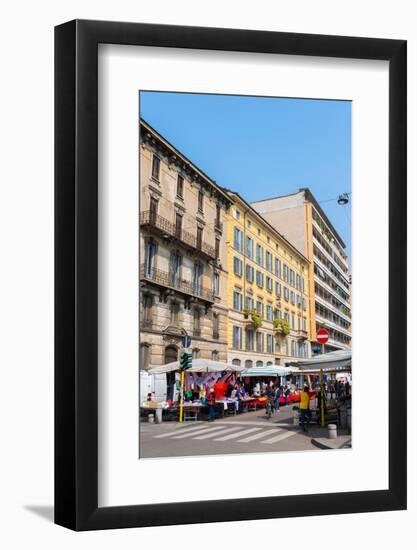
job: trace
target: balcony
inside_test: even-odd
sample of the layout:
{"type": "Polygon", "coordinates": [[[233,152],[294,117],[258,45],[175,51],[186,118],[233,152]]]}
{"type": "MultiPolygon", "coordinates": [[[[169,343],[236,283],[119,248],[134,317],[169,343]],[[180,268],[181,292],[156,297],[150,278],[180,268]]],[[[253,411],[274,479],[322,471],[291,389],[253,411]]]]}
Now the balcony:
{"type": "Polygon", "coordinates": [[[142,264],[140,270],[140,279],[151,282],[161,287],[178,291],[179,292],[188,296],[194,296],[206,302],[214,303],[215,299],[213,290],[201,285],[195,285],[190,281],[185,280],[175,276],[171,273],[154,268],[146,269],[144,264],[142,264]]]}
{"type": "Polygon", "coordinates": [[[306,340],[308,336],[307,333],[307,331],[300,329],[298,330],[296,330],[295,333],[296,338],[300,339],[301,340],[306,340]]]}
{"type": "Polygon", "coordinates": [[[191,249],[199,252],[211,259],[215,259],[216,257],[215,247],[208,244],[202,240],[197,238],[197,234],[193,234],[185,230],[161,216],[149,210],[140,213],[140,225],[145,227],[146,226],[155,229],[164,236],[168,236],[191,249]]]}
{"type": "Polygon", "coordinates": [[[330,320],[316,312],[315,313],[315,317],[317,322],[327,328],[331,328],[349,337],[351,337],[351,331],[345,328],[330,320]]]}

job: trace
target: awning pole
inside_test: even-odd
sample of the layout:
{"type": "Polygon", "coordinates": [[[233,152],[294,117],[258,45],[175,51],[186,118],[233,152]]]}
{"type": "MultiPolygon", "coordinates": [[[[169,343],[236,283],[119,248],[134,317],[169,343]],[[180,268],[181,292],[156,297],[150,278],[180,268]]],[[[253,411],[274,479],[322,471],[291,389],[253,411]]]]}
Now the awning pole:
{"type": "Polygon", "coordinates": [[[324,418],[324,386],[323,375],[323,371],[324,370],[320,369],[320,387],[321,397],[320,404],[321,412],[320,410],[321,420],[321,427],[324,428],[325,421],[324,418]]]}

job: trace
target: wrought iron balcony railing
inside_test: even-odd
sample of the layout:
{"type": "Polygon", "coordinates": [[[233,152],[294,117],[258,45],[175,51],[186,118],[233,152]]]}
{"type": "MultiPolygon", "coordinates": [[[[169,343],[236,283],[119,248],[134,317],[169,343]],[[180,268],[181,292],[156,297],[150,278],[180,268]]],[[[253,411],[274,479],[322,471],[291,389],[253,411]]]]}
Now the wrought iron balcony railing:
{"type": "Polygon", "coordinates": [[[210,258],[215,258],[216,254],[215,247],[208,244],[201,239],[197,238],[197,234],[193,234],[156,213],[151,210],[140,212],[140,226],[150,226],[178,240],[182,243],[196,250],[200,251],[210,258]]]}
{"type": "Polygon", "coordinates": [[[185,294],[198,297],[205,301],[214,302],[215,300],[213,290],[203,286],[201,284],[197,285],[190,281],[185,280],[173,273],[154,268],[147,268],[143,263],[140,269],[140,276],[141,280],[148,280],[160,286],[173,289],[185,294]]]}

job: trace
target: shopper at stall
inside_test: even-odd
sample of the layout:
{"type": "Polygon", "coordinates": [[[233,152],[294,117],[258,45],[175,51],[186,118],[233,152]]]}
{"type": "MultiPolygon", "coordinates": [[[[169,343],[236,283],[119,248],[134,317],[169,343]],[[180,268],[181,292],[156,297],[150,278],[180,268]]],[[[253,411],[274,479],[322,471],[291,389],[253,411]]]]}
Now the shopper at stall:
{"type": "Polygon", "coordinates": [[[304,432],[308,431],[309,426],[311,418],[310,401],[309,388],[308,386],[304,386],[303,390],[300,395],[300,406],[299,404],[300,412],[300,423],[304,432]]]}
{"type": "Polygon", "coordinates": [[[278,411],[280,410],[280,400],[282,393],[282,387],[278,386],[275,392],[275,400],[274,407],[275,405],[275,410],[278,411]]]}
{"type": "Polygon", "coordinates": [[[214,388],[212,386],[209,391],[207,397],[207,401],[209,408],[209,416],[208,421],[214,421],[216,416],[216,397],[214,388]]]}

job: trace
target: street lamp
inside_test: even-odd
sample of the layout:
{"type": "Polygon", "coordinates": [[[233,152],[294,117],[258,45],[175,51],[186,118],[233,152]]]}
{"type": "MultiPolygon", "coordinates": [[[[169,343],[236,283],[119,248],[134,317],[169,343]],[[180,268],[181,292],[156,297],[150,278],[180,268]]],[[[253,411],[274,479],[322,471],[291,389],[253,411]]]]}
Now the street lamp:
{"type": "Polygon", "coordinates": [[[349,203],[349,198],[348,193],[344,193],[340,195],[339,196],[337,201],[339,205],[345,205],[349,203]]]}

